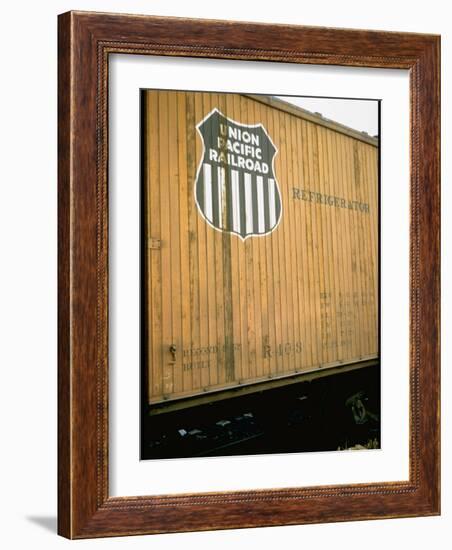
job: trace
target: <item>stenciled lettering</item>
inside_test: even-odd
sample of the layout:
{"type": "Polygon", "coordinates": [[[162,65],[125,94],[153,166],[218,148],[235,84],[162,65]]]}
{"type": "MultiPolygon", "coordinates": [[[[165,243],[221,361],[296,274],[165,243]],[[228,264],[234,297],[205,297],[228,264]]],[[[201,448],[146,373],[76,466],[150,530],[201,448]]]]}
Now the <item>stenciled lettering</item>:
{"type": "Polygon", "coordinates": [[[263,344],[263,359],[267,358],[269,359],[275,356],[280,356],[298,354],[302,352],[303,347],[301,341],[297,341],[295,342],[291,342],[279,343],[274,346],[267,343],[263,344]]]}
{"type": "Polygon", "coordinates": [[[260,174],[269,174],[269,165],[263,161],[263,154],[260,142],[260,136],[251,130],[244,130],[236,126],[229,126],[219,123],[219,136],[217,136],[216,147],[210,147],[208,151],[208,158],[210,162],[232,167],[239,168],[260,174]]]}
{"type": "Polygon", "coordinates": [[[370,207],[368,203],[358,201],[321,193],[319,192],[293,187],[292,190],[292,199],[320,204],[332,207],[352,210],[366,214],[370,214],[370,207]]]}

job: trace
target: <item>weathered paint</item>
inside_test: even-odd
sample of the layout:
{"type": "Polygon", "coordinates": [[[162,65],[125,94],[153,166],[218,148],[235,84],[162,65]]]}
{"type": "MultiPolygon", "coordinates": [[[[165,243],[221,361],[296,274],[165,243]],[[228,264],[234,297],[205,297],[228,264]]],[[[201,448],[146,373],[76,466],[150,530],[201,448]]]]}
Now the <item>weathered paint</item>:
{"type": "MultiPolygon", "coordinates": [[[[157,403],[266,380],[376,357],[378,352],[378,149],[376,140],[321,119],[273,98],[199,92],[145,91],[145,160],[145,230],[148,244],[160,241],[160,246],[148,246],[145,265],[145,281],[149,286],[146,321],[148,328],[149,403],[157,403]],[[274,178],[281,194],[282,212],[279,222],[269,234],[243,237],[207,223],[196,203],[195,184],[204,152],[204,143],[196,126],[215,109],[240,125],[263,125],[277,151],[274,157],[274,178]]],[[[257,217],[259,196],[266,219],[272,215],[269,201],[275,196],[274,189],[257,193],[256,175],[239,180],[255,186],[248,196],[242,188],[234,196],[240,205],[251,204],[257,217]]],[[[231,213],[230,199],[225,196],[221,204],[223,220],[231,213]]],[[[246,223],[246,216],[241,210],[239,223],[246,223]]],[[[261,151],[270,158],[272,151],[261,151]]],[[[221,214],[216,209],[216,222],[221,214]]]]}

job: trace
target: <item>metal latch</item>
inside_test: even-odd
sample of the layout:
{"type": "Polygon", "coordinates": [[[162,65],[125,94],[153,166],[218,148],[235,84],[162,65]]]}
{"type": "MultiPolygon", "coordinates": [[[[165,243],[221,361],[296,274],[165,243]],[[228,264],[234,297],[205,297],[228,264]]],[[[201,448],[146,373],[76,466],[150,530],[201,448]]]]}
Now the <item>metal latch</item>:
{"type": "Polygon", "coordinates": [[[148,248],[154,250],[160,250],[161,248],[161,240],[159,239],[153,238],[149,238],[148,241],[148,248]]]}
{"type": "Polygon", "coordinates": [[[172,364],[175,364],[176,362],[176,353],[177,349],[175,344],[171,344],[173,345],[170,345],[169,350],[172,356],[172,360],[168,363],[172,364]]]}

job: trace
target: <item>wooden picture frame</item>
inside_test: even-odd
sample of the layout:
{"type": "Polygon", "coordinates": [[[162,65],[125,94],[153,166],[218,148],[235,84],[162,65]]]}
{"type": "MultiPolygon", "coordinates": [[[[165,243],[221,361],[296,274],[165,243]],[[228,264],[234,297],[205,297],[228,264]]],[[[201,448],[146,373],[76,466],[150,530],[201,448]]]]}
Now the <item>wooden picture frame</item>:
{"type": "Polygon", "coordinates": [[[440,215],[439,75],[440,37],[432,35],[214,21],[82,12],[69,12],[59,16],[58,173],[58,291],[59,303],[58,326],[58,533],[68,538],[79,538],[340,521],[380,518],[436,515],[440,513],[439,333],[440,215]],[[405,69],[410,73],[410,383],[410,408],[409,481],[190,494],[129,497],[109,497],[108,474],[108,104],[109,55],[114,53],[194,57],[405,69]]]}

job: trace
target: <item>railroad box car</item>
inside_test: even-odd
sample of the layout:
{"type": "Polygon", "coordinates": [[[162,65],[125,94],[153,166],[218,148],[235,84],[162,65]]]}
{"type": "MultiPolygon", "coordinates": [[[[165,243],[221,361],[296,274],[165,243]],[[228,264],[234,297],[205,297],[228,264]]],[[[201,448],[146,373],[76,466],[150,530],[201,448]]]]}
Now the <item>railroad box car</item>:
{"type": "Polygon", "coordinates": [[[378,358],[378,140],[273,97],[217,93],[147,90],[142,92],[143,145],[144,317],[146,380],[150,405],[240,388],[260,389],[265,381],[289,381],[302,373],[318,372],[378,358]]]}

